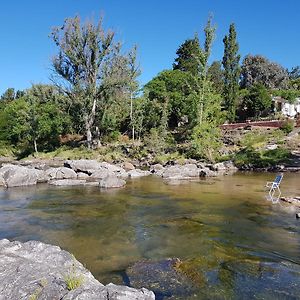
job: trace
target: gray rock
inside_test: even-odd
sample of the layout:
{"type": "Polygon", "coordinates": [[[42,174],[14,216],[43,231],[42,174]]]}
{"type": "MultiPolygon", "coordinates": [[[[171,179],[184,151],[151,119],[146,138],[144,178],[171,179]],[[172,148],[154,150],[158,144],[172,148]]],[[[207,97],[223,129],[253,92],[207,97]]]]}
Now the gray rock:
{"type": "Polygon", "coordinates": [[[94,160],[87,160],[84,159],[80,160],[68,160],[64,162],[64,166],[70,168],[76,172],[86,172],[90,173],[94,170],[97,170],[100,166],[98,162],[94,160]]]}
{"type": "Polygon", "coordinates": [[[88,270],[69,253],[56,246],[49,245],[36,241],[32,241],[24,243],[16,242],[11,242],[5,239],[0,241],[0,300],[7,300],[50,299],[56,300],[60,299],[65,300],[127,300],[131,299],[150,300],[155,300],[154,293],[143,288],[139,290],[131,288],[110,284],[105,286],[98,282],[88,270]],[[78,281],[78,286],[70,290],[70,285],[67,284],[71,282],[78,281]]]}
{"type": "Polygon", "coordinates": [[[126,183],[126,181],[115,176],[108,176],[100,181],[100,187],[103,188],[119,188],[125,185],[126,183]]]}
{"type": "Polygon", "coordinates": [[[93,181],[89,182],[87,182],[86,181],[85,186],[99,186],[100,182],[99,184],[99,181],[93,181]]]}
{"type": "Polygon", "coordinates": [[[237,170],[237,168],[233,163],[232,161],[225,161],[223,162],[217,163],[212,166],[212,169],[216,171],[237,170]]]}
{"type": "Polygon", "coordinates": [[[80,179],[85,179],[89,178],[89,175],[86,173],[81,172],[77,173],[77,178],[80,179]]]}
{"type": "Polygon", "coordinates": [[[151,174],[150,171],[144,171],[139,169],[136,169],[132,170],[127,172],[127,173],[129,177],[133,178],[137,178],[141,177],[148,176],[151,174]]]}
{"type": "Polygon", "coordinates": [[[0,180],[4,186],[9,187],[23,186],[34,185],[37,183],[37,175],[35,169],[28,168],[26,167],[9,164],[5,164],[0,170],[0,176],[1,180],[0,180]],[[3,183],[4,180],[4,185],[3,183]]]}
{"type": "Polygon", "coordinates": [[[34,169],[35,172],[37,177],[37,182],[39,183],[43,183],[48,182],[49,178],[50,180],[49,176],[46,171],[38,169],[34,169]]]}
{"type": "Polygon", "coordinates": [[[163,173],[165,169],[161,164],[154,164],[156,165],[151,165],[150,168],[150,172],[158,176],[162,176],[163,173]]]}
{"type": "Polygon", "coordinates": [[[77,175],[75,171],[69,168],[65,167],[60,167],[58,168],[51,168],[46,171],[46,173],[48,176],[50,180],[55,179],[76,179],[77,177],[77,175]]]}
{"type": "Polygon", "coordinates": [[[135,169],[135,167],[132,163],[128,162],[125,162],[121,165],[124,170],[125,168],[125,171],[130,171],[135,169]]]}
{"type": "Polygon", "coordinates": [[[103,167],[99,167],[99,169],[95,170],[93,170],[90,176],[91,178],[102,179],[109,176],[115,176],[115,173],[103,167]]]}
{"type": "Polygon", "coordinates": [[[178,165],[170,166],[166,167],[162,174],[162,177],[168,179],[187,179],[195,177],[199,177],[199,171],[200,171],[197,166],[198,165],[192,164],[187,164],[185,165],[178,165]]]}
{"type": "Polygon", "coordinates": [[[127,177],[127,172],[122,168],[116,165],[110,164],[106,162],[103,162],[99,163],[102,168],[107,169],[109,173],[114,173],[116,176],[121,177],[127,177]]]}
{"type": "Polygon", "coordinates": [[[6,186],[6,183],[2,175],[0,175],[0,186],[6,186]]]}
{"type": "Polygon", "coordinates": [[[71,186],[84,185],[86,184],[86,180],[72,179],[63,179],[59,180],[49,181],[50,186],[51,185],[60,186],[71,186]]]}

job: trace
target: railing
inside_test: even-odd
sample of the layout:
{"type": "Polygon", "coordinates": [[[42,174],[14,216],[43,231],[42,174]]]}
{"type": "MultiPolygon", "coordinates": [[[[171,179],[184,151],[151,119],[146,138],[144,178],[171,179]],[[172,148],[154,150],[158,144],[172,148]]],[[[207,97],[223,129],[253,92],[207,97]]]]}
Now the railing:
{"type": "Polygon", "coordinates": [[[276,128],[280,128],[282,125],[284,121],[282,120],[273,120],[269,121],[247,121],[242,123],[238,123],[224,124],[219,127],[222,129],[231,129],[244,128],[250,126],[263,127],[276,128]]]}

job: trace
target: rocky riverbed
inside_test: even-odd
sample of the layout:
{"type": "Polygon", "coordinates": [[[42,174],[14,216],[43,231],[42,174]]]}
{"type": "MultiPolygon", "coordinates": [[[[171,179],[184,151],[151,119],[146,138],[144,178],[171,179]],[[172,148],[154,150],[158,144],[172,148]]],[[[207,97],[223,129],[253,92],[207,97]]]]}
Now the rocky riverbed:
{"type": "Polygon", "coordinates": [[[95,279],[91,273],[67,251],[62,250],[58,247],[35,241],[31,241],[24,243],[11,241],[4,239],[0,241],[0,299],[23,300],[51,299],[76,300],[131,300],[150,300],[155,299],[154,293],[144,288],[138,290],[129,287],[110,284],[105,286],[95,279]]]}
{"type": "Polygon", "coordinates": [[[48,183],[52,185],[63,186],[83,185],[94,186],[98,186],[101,188],[118,188],[124,186],[127,178],[135,178],[152,175],[152,174],[163,178],[167,183],[171,183],[175,181],[195,179],[201,177],[209,177],[223,175],[237,170],[231,161],[214,164],[206,164],[195,161],[189,161],[184,164],[177,164],[174,162],[164,165],[158,164],[152,165],[146,170],[141,170],[130,163],[116,164],[112,164],[105,162],[100,162],[93,160],[65,160],[67,161],[55,162],[55,164],[50,161],[29,161],[2,163],[0,170],[0,186],[8,187],[25,186],[34,185],[40,183],[48,183]]]}

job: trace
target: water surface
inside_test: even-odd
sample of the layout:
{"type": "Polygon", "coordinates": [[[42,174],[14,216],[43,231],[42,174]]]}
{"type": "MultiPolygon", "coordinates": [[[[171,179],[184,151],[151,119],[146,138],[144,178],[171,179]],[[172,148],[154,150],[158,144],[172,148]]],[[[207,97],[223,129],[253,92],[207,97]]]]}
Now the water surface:
{"type": "MultiPolygon", "coordinates": [[[[177,296],[176,299],[210,299],[243,299],[247,298],[264,299],[296,299],[300,293],[300,221],[295,220],[295,214],[298,210],[285,205],[273,204],[265,199],[264,184],[276,176],[272,174],[237,173],[236,175],[184,183],[179,185],[167,185],[160,178],[150,177],[128,181],[125,188],[107,191],[100,190],[95,187],[56,187],[45,185],[30,187],[7,189],[0,189],[0,238],[24,241],[32,239],[58,245],[72,253],[104,284],[111,282],[122,284],[126,268],[134,263],[145,259],[154,261],[177,257],[185,263],[186,273],[195,274],[189,279],[194,280],[197,290],[193,295],[177,296]]],[[[283,195],[300,195],[299,174],[285,174],[282,184],[283,195]]]]}

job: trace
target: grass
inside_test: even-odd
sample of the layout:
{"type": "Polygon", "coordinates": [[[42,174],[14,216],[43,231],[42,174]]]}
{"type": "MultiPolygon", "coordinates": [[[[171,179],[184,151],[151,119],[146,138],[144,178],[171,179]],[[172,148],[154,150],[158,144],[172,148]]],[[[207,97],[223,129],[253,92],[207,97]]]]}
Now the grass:
{"type": "MultiPolygon", "coordinates": [[[[74,262],[70,268],[69,273],[64,276],[64,280],[67,286],[67,289],[70,291],[75,289],[79,287],[83,284],[84,280],[84,278],[82,274],[80,275],[76,275],[76,273],[74,264],[74,262]]],[[[73,255],[74,259],[76,258],[73,255]]]]}
{"type": "Polygon", "coordinates": [[[274,166],[286,162],[290,156],[290,152],[286,149],[282,148],[278,148],[273,150],[263,150],[257,151],[254,149],[248,148],[250,149],[245,149],[237,153],[234,158],[234,162],[237,167],[245,167],[245,166],[257,168],[264,168],[274,166]]]}

